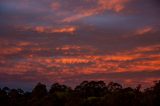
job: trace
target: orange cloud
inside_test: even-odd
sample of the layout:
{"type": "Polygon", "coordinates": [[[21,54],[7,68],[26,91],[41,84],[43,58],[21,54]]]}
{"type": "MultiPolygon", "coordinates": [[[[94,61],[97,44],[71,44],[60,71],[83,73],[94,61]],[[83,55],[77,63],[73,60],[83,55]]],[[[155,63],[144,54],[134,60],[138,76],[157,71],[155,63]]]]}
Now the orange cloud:
{"type": "Polygon", "coordinates": [[[71,34],[75,32],[77,29],[77,27],[73,26],[71,26],[59,28],[46,27],[42,26],[37,26],[36,28],[35,26],[35,31],[40,33],[44,33],[42,32],[47,33],[71,33],[71,34]]]}
{"type": "Polygon", "coordinates": [[[90,60],[83,58],[75,58],[71,57],[69,58],[63,58],[55,59],[56,64],[57,63],[64,64],[83,64],[81,63],[85,64],[90,62],[90,60]]]}
{"type": "MultiPolygon", "coordinates": [[[[87,51],[93,53],[97,52],[97,49],[94,48],[90,46],[85,45],[81,46],[77,45],[65,45],[55,48],[57,51],[63,51],[64,53],[67,52],[71,52],[73,50],[78,52],[86,50],[84,51],[87,51]]],[[[73,54],[74,54],[74,53],[73,52],[73,54]]]]}
{"type": "Polygon", "coordinates": [[[102,6],[98,8],[102,9],[100,10],[112,10],[118,12],[119,12],[124,9],[124,4],[128,2],[130,0],[98,0],[98,2],[99,6],[102,6]]]}
{"type": "Polygon", "coordinates": [[[136,32],[136,35],[143,35],[154,31],[153,27],[145,27],[140,29],[139,28],[136,32]]]}
{"type": "MultiPolygon", "coordinates": [[[[92,60],[92,62],[96,64],[92,65],[92,69],[91,67],[88,67],[88,70],[93,70],[93,68],[99,70],[97,71],[101,70],[103,72],[108,72],[112,71],[117,72],[136,71],[143,71],[152,70],[150,71],[159,70],[160,68],[160,56],[159,54],[155,54],[153,53],[149,54],[146,52],[155,52],[160,50],[160,45],[152,45],[154,46],[143,47],[139,47],[130,51],[126,51],[111,55],[97,56],[88,56],[86,57],[90,60],[92,60]]],[[[92,71],[93,73],[95,72],[93,71],[92,71]]]]}
{"type": "Polygon", "coordinates": [[[29,42],[20,42],[16,45],[19,46],[26,46],[33,45],[29,42]]]}
{"type": "Polygon", "coordinates": [[[45,32],[46,28],[42,26],[37,26],[36,28],[35,26],[35,31],[41,33],[45,32]]]}
{"type": "Polygon", "coordinates": [[[63,19],[62,22],[71,22],[76,21],[89,16],[95,15],[97,13],[96,10],[97,9],[90,9],[88,10],[82,10],[78,13],[76,14],[63,19]]]}
{"type": "Polygon", "coordinates": [[[61,8],[61,4],[58,2],[55,2],[51,3],[51,8],[54,10],[59,10],[61,8]]]}
{"type": "Polygon", "coordinates": [[[81,46],[71,45],[65,45],[61,47],[57,47],[56,50],[68,51],[69,50],[81,50],[82,47],[81,46]]]}
{"type": "Polygon", "coordinates": [[[17,26],[17,29],[20,29],[22,31],[26,31],[30,30],[35,31],[39,33],[69,33],[73,34],[75,32],[77,32],[75,31],[79,28],[75,26],[67,26],[56,28],[58,27],[46,26],[17,26]]]}
{"type": "MultiPolygon", "coordinates": [[[[139,47],[135,49],[127,51],[125,51],[113,54],[97,55],[87,54],[71,56],[64,56],[66,55],[51,57],[44,57],[34,54],[31,56],[29,56],[33,54],[29,54],[23,57],[23,61],[15,62],[13,65],[13,62],[10,63],[10,60],[6,60],[2,58],[0,62],[1,64],[12,64],[12,66],[8,67],[0,67],[1,72],[5,72],[5,71],[12,74],[22,74],[29,71],[30,70],[35,70],[43,75],[45,75],[50,72],[47,72],[47,73],[43,70],[49,70],[51,71],[51,75],[55,74],[59,74],[60,72],[54,71],[51,70],[61,70],[61,73],[61,74],[66,75],[73,75],[76,73],[85,74],[100,73],[121,72],[131,72],[151,71],[155,71],[160,70],[160,55],[156,53],[153,53],[160,50],[160,45],[152,45],[154,46],[139,47]],[[74,67],[70,66],[74,65],[74,67]]],[[[75,45],[64,45],[66,46],[59,47],[54,50],[60,50],[70,52],[77,50],[78,53],[82,50],[87,49],[91,51],[92,52],[94,52],[94,49],[91,49],[86,47],[75,45]]],[[[6,51],[3,52],[3,54],[0,54],[1,55],[10,53],[10,55],[16,53],[20,52],[22,49],[12,48],[8,49],[2,49],[6,51]],[[12,52],[15,51],[17,52],[12,52]]],[[[46,51],[50,50],[49,48],[33,47],[34,48],[30,49],[32,52],[37,51],[46,51]]],[[[28,43],[24,44],[23,43],[18,46],[28,45],[28,43]]]]}
{"type": "MultiPolygon", "coordinates": [[[[87,9],[83,9],[83,8],[79,10],[76,11],[75,15],[72,15],[63,19],[62,22],[71,22],[82,19],[83,18],[98,14],[103,12],[107,10],[112,10],[116,12],[120,12],[121,11],[126,7],[124,6],[125,4],[126,3],[130,0],[96,0],[97,6],[92,8],[87,9]]],[[[89,0],[87,0],[85,1],[93,3],[95,1],[89,0]]]]}
{"type": "Polygon", "coordinates": [[[24,48],[16,47],[3,47],[5,48],[0,48],[1,52],[0,51],[0,56],[5,55],[14,54],[22,51],[23,49],[24,48]]]}
{"type": "Polygon", "coordinates": [[[72,26],[70,27],[66,27],[62,28],[52,29],[51,32],[62,33],[74,33],[77,29],[77,28],[72,26]]]}

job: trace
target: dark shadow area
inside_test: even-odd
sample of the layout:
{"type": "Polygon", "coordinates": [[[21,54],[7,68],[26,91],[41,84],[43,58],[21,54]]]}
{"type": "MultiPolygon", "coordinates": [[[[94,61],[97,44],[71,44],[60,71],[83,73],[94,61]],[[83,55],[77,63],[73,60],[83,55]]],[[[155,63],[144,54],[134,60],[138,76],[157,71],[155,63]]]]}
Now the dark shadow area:
{"type": "Polygon", "coordinates": [[[160,106],[160,81],[155,81],[154,85],[150,87],[143,90],[141,90],[141,85],[139,85],[135,88],[129,87],[124,87],[121,85],[117,83],[111,82],[107,84],[106,84],[102,81],[84,81],[78,85],[73,89],[65,85],[62,85],[58,83],[54,83],[50,88],[49,90],[46,89],[46,85],[39,83],[33,88],[32,92],[25,92],[21,89],[11,89],[7,87],[1,88],[0,89],[0,106],[160,106]]]}

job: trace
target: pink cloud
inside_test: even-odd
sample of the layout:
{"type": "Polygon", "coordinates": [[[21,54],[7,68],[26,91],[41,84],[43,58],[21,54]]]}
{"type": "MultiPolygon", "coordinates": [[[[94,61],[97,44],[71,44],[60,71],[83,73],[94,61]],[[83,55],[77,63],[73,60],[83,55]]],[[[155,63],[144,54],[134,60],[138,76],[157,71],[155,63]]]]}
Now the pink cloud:
{"type": "Polygon", "coordinates": [[[153,32],[154,31],[153,27],[146,27],[139,29],[134,33],[137,35],[142,35],[153,32]]]}
{"type": "MultiPolygon", "coordinates": [[[[129,2],[129,0],[96,0],[97,6],[92,8],[84,9],[82,8],[77,10],[74,15],[69,16],[63,19],[62,22],[71,22],[79,20],[84,18],[87,17],[102,13],[105,11],[110,10],[117,12],[121,12],[125,7],[125,3],[129,2]]],[[[87,2],[93,3],[93,1],[91,0],[87,0],[87,2]]]]}

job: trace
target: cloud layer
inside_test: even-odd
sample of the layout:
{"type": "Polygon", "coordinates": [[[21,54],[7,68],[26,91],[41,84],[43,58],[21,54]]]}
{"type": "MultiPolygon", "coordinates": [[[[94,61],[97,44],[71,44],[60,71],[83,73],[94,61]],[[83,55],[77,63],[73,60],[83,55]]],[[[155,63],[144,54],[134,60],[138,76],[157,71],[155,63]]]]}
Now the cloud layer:
{"type": "Polygon", "coordinates": [[[0,0],[0,11],[1,15],[0,20],[0,82],[1,86],[9,85],[7,86],[17,87],[22,86],[27,87],[23,84],[32,85],[40,81],[49,84],[55,82],[59,82],[74,86],[78,83],[84,80],[103,80],[107,82],[112,81],[116,81],[128,85],[135,85],[141,83],[145,86],[150,86],[152,81],[160,79],[160,41],[159,43],[160,35],[160,20],[159,22],[160,2],[157,0],[79,0],[81,1],[73,0],[21,0],[0,0]]]}

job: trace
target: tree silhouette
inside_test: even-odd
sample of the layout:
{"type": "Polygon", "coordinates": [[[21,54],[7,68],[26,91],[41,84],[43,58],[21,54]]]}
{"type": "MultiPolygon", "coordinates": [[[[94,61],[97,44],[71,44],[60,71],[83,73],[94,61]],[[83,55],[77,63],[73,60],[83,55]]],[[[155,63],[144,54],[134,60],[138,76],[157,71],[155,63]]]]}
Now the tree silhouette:
{"type": "Polygon", "coordinates": [[[65,85],[62,85],[58,83],[53,83],[48,92],[45,85],[41,83],[38,83],[31,92],[25,92],[21,89],[11,89],[7,87],[2,88],[2,90],[0,87],[0,106],[160,106],[160,81],[156,81],[153,86],[150,87],[143,90],[141,90],[141,85],[139,85],[135,88],[127,87],[125,88],[121,85],[117,83],[113,82],[111,82],[107,85],[102,81],[84,81],[81,83],[72,90],[71,88],[65,85]]]}
{"type": "Polygon", "coordinates": [[[46,85],[39,83],[35,86],[35,87],[32,92],[32,96],[37,98],[41,98],[47,95],[47,92],[46,85]]]}
{"type": "Polygon", "coordinates": [[[75,88],[75,91],[79,93],[81,96],[86,97],[93,97],[91,96],[95,97],[94,96],[96,97],[103,96],[107,90],[107,88],[104,82],[102,81],[93,81],[89,82],[87,81],[83,81],[82,83],[75,88]]]}
{"type": "Polygon", "coordinates": [[[71,91],[71,88],[66,86],[67,85],[61,85],[58,83],[54,83],[53,85],[52,83],[51,89],[50,87],[49,93],[52,94],[56,92],[64,92],[71,91]]]}
{"type": "Polygon", "coordinates": [[[44,102],[44,98],[47,96],[47,92],[46,85],[39,83],[38,83],[33,90],[32,93],[31,100],[30,98],[29,104],[32,106],[43,106],[44,102]]]}

